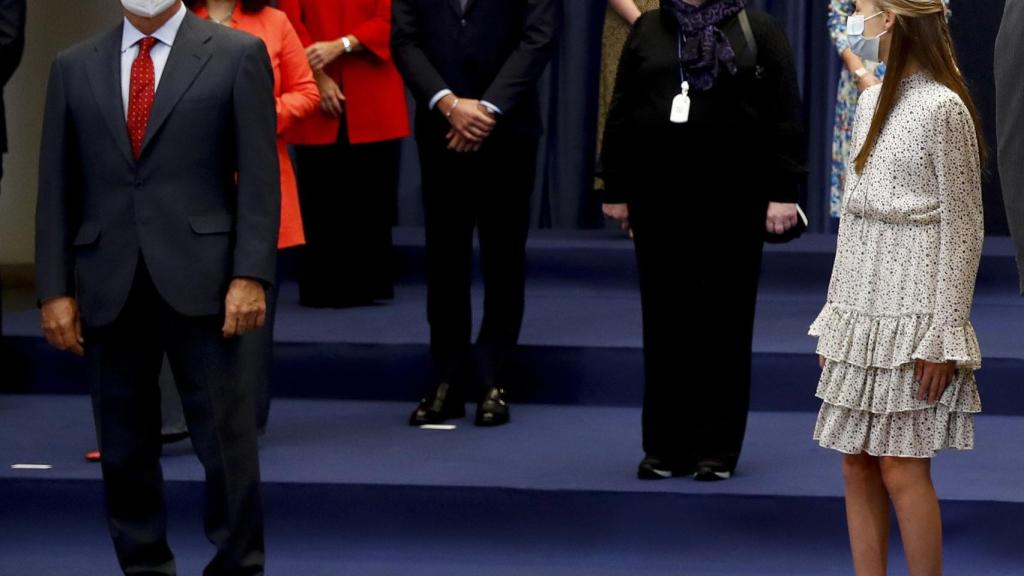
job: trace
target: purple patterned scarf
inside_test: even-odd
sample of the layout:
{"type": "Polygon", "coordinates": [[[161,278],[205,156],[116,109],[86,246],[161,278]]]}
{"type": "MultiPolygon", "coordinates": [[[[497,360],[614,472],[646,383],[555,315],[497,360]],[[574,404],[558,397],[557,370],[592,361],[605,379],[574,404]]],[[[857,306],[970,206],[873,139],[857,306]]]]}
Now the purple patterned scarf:
{"type": "Polygon", "coordinates": [[[720,67],[724,65],[730,74],[735,75],[737,71],[736,55],[729,41],[718,26],[740,13],[745,8],[746,0],[708,0],[699,7],[687,3],[682,0],[661,0],[661,9],[672,15],[678,20],[681,32],[685,40],[680,63],[683,68],[691,90],[702,91],[709,90],[714,84],[718,76],[720,67]]]}

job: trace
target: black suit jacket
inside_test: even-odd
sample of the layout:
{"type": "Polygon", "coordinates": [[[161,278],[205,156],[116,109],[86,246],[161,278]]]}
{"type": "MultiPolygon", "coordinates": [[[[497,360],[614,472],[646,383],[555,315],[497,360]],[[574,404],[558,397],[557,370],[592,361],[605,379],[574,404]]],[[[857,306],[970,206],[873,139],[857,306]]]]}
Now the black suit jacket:
{"type": "Polygon", "coordinates": [[[459,0],[392,0],[392,53],[396,64],[418,104],[420,127],[424,118],[436,116],[429,125],[440,130],[448,129],[438,114],[430,115],[427,109],[430,99],[443,89],[450,89],[458,96],[489,101],[503,111],[495,134],[504,133],[537,136],[541,125],[536,84],[551,57],[561,18],[561,0],[469,0],[465,12],[461,9],[459,0]]]}
{"type": "Polygon", "coordinates": [[[8,149],[5,108],[2,91],[13,75],[20,63],[24,49],[24,37],[26,13],[26,0],[0,0],[0,153],[6,153],[8,149]]]}
{"type": "Polygon", "coordinates": [[[182,24],[160,81],[139,160],[133,160],[123,109],[120,74],[122,26],[59,54],[50,72],[41,150],[36,242],[37,284],[41,300],[77,294],[85,324],[98,327],[115,321],[130,292],[140,251],[159,293],[176,311],[189,317],[220,314],[228,285],[234,277],[254,278],[269,285],[274,281],[280,200],[273,73],[263,41],[187,14],[182,24]]]}

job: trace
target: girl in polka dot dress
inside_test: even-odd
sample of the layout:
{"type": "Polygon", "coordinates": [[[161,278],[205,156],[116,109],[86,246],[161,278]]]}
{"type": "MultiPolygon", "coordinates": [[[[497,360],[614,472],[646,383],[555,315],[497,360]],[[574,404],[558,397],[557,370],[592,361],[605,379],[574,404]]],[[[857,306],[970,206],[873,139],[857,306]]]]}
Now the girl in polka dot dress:
{"type": "Polygon", "coordinates": [[[894,506],[912,575],[939,575],[942,568],[942,532],[938,500],[930,477],[931,459],[940,448],[971,449],[974,441],[973,417],[981,408],[974,372],[982,365],[978,341],[969,319],[984,235],[980,172],[986,156],[978,116],[957,65],[941,0],[860,0],[847,29],[853,46],[866,58],[884,60],[889,68],[884,83],[866,90],[859,102],[842,210],[837,252],[826,305],[809,330],[817,338],[822,371],[816,394],[823,401],[813,437],[823,446],[842,452],[850,538],[857,575],[885,575],[889,536],[889,502],[894,506]]]}

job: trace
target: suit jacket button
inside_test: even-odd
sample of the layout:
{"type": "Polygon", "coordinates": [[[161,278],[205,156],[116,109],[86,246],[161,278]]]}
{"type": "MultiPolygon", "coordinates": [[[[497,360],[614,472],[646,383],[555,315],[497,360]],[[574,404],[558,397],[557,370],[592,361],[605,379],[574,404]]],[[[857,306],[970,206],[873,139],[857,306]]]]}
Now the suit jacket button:
{"type": "Polygon", "coordinates": [[[468,26],[468,23],[466,19],[461,19],[460,21],[460,25],[464,28],[468,26]]]}

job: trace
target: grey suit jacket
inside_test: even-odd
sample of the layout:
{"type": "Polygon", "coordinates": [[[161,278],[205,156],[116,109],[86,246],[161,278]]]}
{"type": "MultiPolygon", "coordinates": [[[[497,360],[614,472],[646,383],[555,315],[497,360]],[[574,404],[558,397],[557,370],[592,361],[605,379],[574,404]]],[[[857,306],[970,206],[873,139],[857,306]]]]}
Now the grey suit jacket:
{"type": "Polygon", "coordinates": [[[1002,23],[997,39],[995,53],[996,108],[999,168],[1008,221],[1016,248],[1018,269],[1021,276],[1021,291],[1024,295],[1024,0],[1007,0],[1002,23]]]}
{"type": "Polygon", "coordinates": [[[280,199],[273,72],[262,40],[200,19],[189,13],[181,26],[159,84],[139,161],[133,158],[123,110],[120,73],[122,26],[60,53],[51,67],[43,128],[37,213],[36,262],[39,300],[77,295],[84,323],[94,327],[113,323],[127,300],[141,254],[162,298],[179,313],[189,317],[222,314],[227,287],[233,278],[246,277],[272,284],[275,274],[280,199]]]}

